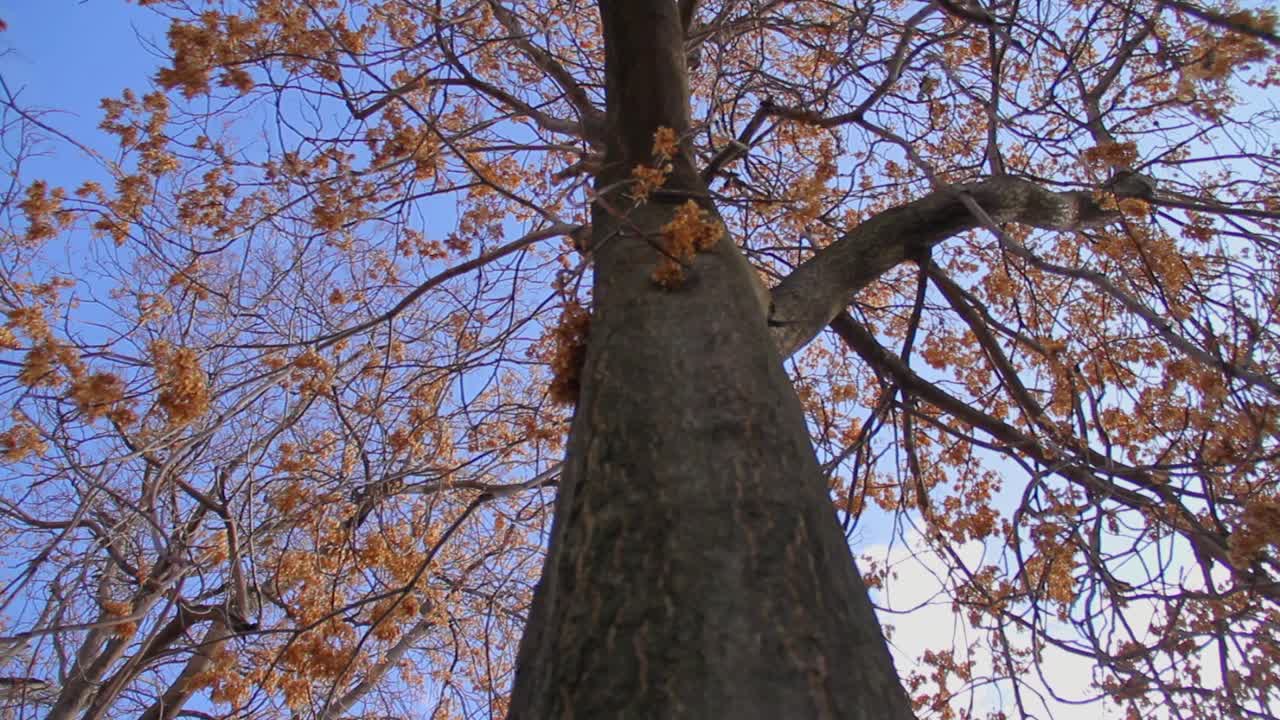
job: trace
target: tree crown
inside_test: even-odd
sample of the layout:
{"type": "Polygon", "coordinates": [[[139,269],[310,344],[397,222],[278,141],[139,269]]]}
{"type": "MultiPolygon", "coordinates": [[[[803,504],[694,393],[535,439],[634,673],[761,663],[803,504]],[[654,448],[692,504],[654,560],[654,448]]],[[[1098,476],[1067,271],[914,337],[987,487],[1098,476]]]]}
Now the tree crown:
{"type": "MultiPolygon", "coordinates": [[[[1273,259],[1280,236],[1280,128],[1269,95],[1280,81],[1275,10],[1160,0],[1023,3],[680,0],[689,108],[655,108],[673,121],[623,139],[607,105],[603,29],[594,4],[567,0],[419,2],[408,0],[258,0],[240,3],[138,0],[169,23],[155,76],[102,103],[101,138],[71,138],[6,84],[2,116],[11,182],[0,198],[8,222],[0,234],[0,391],[11,417],[0,429],[0,534],[15,562],[3,585],[5,701],[19,716],[168,717],[185,705],[221,718],[410,716],[425,697],[436,717],[501,716],[544,538],[589,321],[593,206],[621,218],[648,202],[682,206],[655,246],[654,289],[679,294],[693,258],[727,229],[770,291],[769,325],[788,363],[845,529],[911,526],[912,550],[933,557],[953,608],[976,632],[975,648],[930,648],[904,674],[921,716],[961,717],[967,694],[993,685],[1008,693],[989,715],[1037,712],[1035,669],[1054,653],[1086,657],[1095,671],[1082,699],[1103,698],[1131,716],[1276,715],[1280,492],[1276,476],[1280,291],[1273,259]],[[51,147],[93,160],[86,179],[58,187],[25,168],[51,147]]],[[[892,584],[898,555],[880,554],[863,567],[873,588],[892,584]]]]}

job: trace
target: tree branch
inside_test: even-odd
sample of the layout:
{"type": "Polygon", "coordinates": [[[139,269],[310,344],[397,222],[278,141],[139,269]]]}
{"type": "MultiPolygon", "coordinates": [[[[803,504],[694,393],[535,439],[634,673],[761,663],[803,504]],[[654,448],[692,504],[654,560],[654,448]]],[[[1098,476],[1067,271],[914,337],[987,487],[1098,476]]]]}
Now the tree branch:
{"type": "Polygon", "coordinates": [[[1260,23],[1252,21],[1249,17],[1239,14],[1227,15],[1180,0],[1159,0],[1159,4],[1189,14],[1217,27],[1260,39],[1276,48],[1280,48],[1280,36],[1270,31],[1260,23]]]}
{"type": "Polygon", "coordinates": [[[489,0],[488,4],[495,17],[513,37],[516,45],[530,61],[556,83],[565,94],[565,98],[579,113],[585,134],[590,141],[598,140],[598,133],[602,130],[603,113],[595,107],[587,93],[573,76],[555,57],[545,50],[534,45],[529,39],[529,35],[516,15],[497,0],[489,0]]]}
{"type": "Polygon", "coordinates": [[[692,26],[698,3],[698,0],[679,0],[679,11],[681,23],[683,29],[686,37],[687,37],[692,26]]]}
{"type": "Polygon", "coordinates": [[[906,363],[881,345],[871,332],[846,312],[842,311],[831,321],[831,327],[843,341],[876,371],[889,377],[905,392],[910,393],[989,435],[1016,453],[1031,459],[1080,487],[1107,497],[1135,510],[1152,511],[1163,508],[1181,523],[1180,533],[1192,545],[1197,557],[1212,558],[1260,591],[1279,598],[1268,576],[1261,582],[1250,578],[1249,571],[1233,565],[1225,538],[1206,529],[1178,499],[1175,491],[1142,469],[1126,466],[1083,445],[1073,448],[1036,437],[986,413],[968,403],[945,392],[913,371],[906,363]],[[1112,478],[1123,479],[1154,495],[1153,497],[1117,484],[1112,478]]]}
{"type": "Polygon", "coordinates": [[[882,212],[856,227],[798,267],[772,290],[772,306],[769,319],[782,357],[788,357],[813,339],[850,301],[852,295],[906,259],[917,256],[947,238],[984,225],[983,221],[967,207],[967,202],[976,203],[995,223],[1015,222],[1045,229],[1076,230],[1097,227],[1117,220],[1118,213],[1103,209],[1087,191],[1053,192],[1024,179],[999,177],[937,191],[916,201],[882,212]]]}

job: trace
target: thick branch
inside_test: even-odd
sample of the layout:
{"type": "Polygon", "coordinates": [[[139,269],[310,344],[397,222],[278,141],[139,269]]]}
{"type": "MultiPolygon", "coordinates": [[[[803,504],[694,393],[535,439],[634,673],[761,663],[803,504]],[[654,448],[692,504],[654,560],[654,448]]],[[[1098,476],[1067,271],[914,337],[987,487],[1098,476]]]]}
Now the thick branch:
{"type": "Polygon", "coordinates": [[[770,321],[781,354],[786,358],[813,339],[850,301],[852,295],[904,260],[918,256],[945,239],[980,226],[983,222],[966,206],[966,198],[977,204],[994,222],[1015,222],[1045,229],[1074,230],[1096,227],[1114,221],[1119,215],[1101,208],[1087,191],[1054,192],[1019,178],[1000,177],[938,191],[921,199],[878,214],[844,234],[841,238],[802,264],[773,289],[770,321]]]}
{"type": "Polygon", "coordinates": [[[380,683],[391,670],[397,667],[406,654],[410,651],[433,629],[439,625],[434,620],[424,617],[405,633],[392,648],[381,654],[380,659],[365,674],[363,678],[320,713],[320,720],[337,720],[345,716],[347,712],[380,683]]]}
{"type": "Polygon", "coordinates": [[[141,720],[169,720],[176,717],[199,687],[193,680],[198,675],[206,671],[212,665],[215,652],[230,637],[227,625],[219,619],[211,625],[175,680],[141,716],[141,720]]]}
{"type": "Polygon", "coordinates": [[[1280,48],[1280,37],[1261,23],[1241,14],[1225,15],[1210,9],[1179,0],[1160,0],[1159,4],[1168,7],[1184,12],[1220,28],[1257,38],[1275,47],[1280,48]]]}
{"type": "Polygon", "coordinates": [[[680,0],[679,5],[679,12],[682,27],[687,38],[692,26],[698,3],[698,0],[680,0]]]}
{"type": "MultiPolygon", "coordinates": [[[[600,2],[600,11],[605,36],[611,40],[606,43],[606,77],[608,142],[605,172],[599,177],[599,186],[604,187],[629,176],[633,165],[651,163],[654,133],[659,128],[671,128],[683,139],[689,127],[688,82],[684,53],[683,30],[677,15],[678,9],[673,3],[600,2]]],[[[664,187],[673,191],[695,191],[704,189],[689,159],[688,146],[674,160],[674,168],[664,187]]]]}
{"type": "MultiPolygon", "coordinates": [[[[200,672],[209,664],[211,656],[210,642],[220,644],[231,636],[232,631],[240,632],[257,626],[249,626],[243,619],[225,607],[190,605],[180,602],[176,616],[147,640],[144,649],[130,657],[99,690],[81,720],[101,720],[108,717],[117,698],[138,676],[142,670],[162,655],[170,653],[173,645],[188,634],[198,623],[212,620],[215,624],[205,633],[205,640],[196,646],[196,654],[188,660],[188,669],[203,656],[204,662],[197,669],[182,673],[184,677],[200,672]]],[[[163,709],[160,715],[144,714],[143,719],[153,718],[163,720],[174,717],[198,687],[184,688],[182,683],[175,683],[164,694],[159,705],[163,709]]]]}

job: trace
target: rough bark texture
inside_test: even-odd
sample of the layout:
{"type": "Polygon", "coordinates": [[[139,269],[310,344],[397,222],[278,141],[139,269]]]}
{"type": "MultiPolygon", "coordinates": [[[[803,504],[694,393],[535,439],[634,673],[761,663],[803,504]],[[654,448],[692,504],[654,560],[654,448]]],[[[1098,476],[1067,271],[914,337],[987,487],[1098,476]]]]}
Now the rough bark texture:
{"type": "MultiPolygon", "coordinates": [[[[598,206],[593,221],[596,284],[591,338],[547,559],[522,645],[510,716],[517,720],[620,718],[892,718],[912,717],[866,593],[837,522],[807,436],[802,411],[781,363],[755,291],[757,280],[729,238],[697,257],[682,289],[665,292],[649,279],[659,256],[652,245],[675,206],[654,201],[629,211],[622,219],[598,206]]],[[[609,162],[601,187],[626,175],[632,163],[647,159],[656,127],[687,128],[687,97],[680,21],[675,3],[601,0],[607,55],[609,162]]],[[[696,194],[701,186],[691,165],[679,162],[667,188],[696,194]]],[[[614,210],[629,204],[617,193],[608,202],[614,210]]]]}

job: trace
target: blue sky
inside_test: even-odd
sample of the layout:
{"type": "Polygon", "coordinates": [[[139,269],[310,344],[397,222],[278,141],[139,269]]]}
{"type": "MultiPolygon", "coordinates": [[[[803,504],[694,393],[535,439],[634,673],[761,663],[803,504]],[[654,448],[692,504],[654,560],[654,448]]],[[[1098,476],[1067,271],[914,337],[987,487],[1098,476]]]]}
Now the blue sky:
{"type": "MultiPolygon", "coordinates": [[[[149,52],[144,46],[145,41],[165,46],[165,24],[154,12],[117,0],[0,0],[0,17],[9,27],[0,37],[0,73],[25,108],[57,110],[44,118],[49,124],[98,149],[108,150],[103,133],[95,129],[101,117],[99,102],[104,96],[117,96],[125,87],[144,88],[159,61],[154,50],[149,52]]],[[[29,170],[60,185],[82,179],[91,166],[70,152],[64,152],[37,160],[29,170]]]]}

